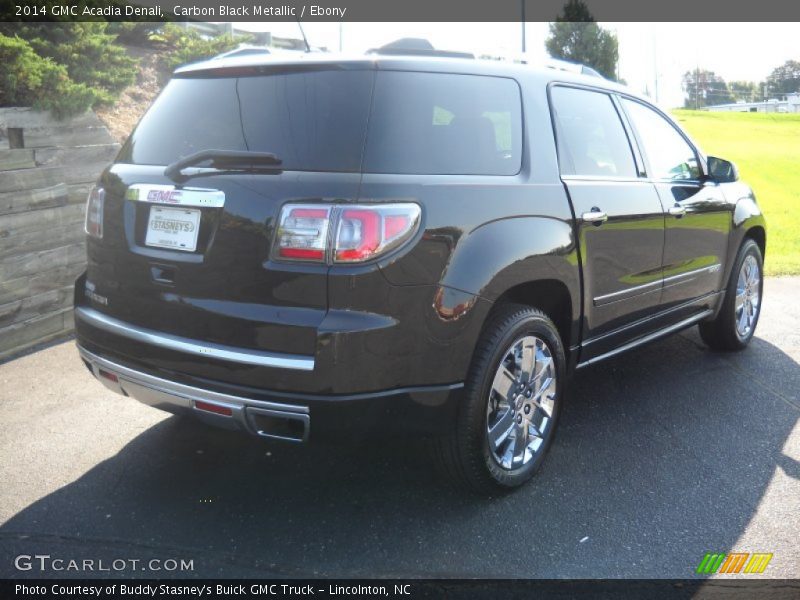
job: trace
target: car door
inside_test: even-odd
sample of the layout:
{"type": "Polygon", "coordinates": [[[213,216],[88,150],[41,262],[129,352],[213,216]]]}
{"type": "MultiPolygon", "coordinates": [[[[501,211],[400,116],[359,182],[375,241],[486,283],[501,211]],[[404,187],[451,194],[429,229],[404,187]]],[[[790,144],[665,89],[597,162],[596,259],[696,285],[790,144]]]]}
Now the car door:
{"type": "Polygon", "coordinates": [[[663,311],[671,310],[669,319],[680,320],[713,301],[711,294],[723,288],[723,266],[726,257],[732,217],[730,204],[726,201],[720,185],[704,179],[701,164],[697,151],[675,124],[654,108],[638,100],[622,98],[621,103],[629,118],[644,156],[648,177],[654,183],[665,209],[664,285],[661,301],[663,311]]]}
{"type": "Polygon", "coordinates": [[[559,84],[551,86],[550,97],[555,124],[561,176],[574,208],[576,233],[582,262],[584,305],[581,361],[591,360],[640,335],[649,318],[659,307],[662,282],[662,259],[664,243],[664,209],[653,184],[641,177],[643,169],[614,97],[605,91],[559,84]]]}

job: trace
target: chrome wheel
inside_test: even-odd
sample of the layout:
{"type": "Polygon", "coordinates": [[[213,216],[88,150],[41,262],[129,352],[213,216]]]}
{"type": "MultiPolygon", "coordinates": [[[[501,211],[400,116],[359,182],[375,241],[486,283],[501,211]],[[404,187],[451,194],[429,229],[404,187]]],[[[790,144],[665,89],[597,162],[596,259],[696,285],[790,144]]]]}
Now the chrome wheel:
{"type": "Polygon", "coordinates": [[[487,437],[490,452],[498,465],[507,470],[516,469],[526,464],[539,453],[549,432],[554,411],[557,388],[556,368],[552,353],[546,342],[535,336],[528,335],[514,342],[503,355],[495,375],[489,395],[487,410],[487,437]]]}
{"type": "Polygon", "coordinates": [[[756,258],[749,254],[743,262],[738,277],[735,302],[735,308],[736,330],[739,337],[745,339],[751,332],[757,318],[760,304],[760,287],[761,283],[760,270],[756,258]]]}

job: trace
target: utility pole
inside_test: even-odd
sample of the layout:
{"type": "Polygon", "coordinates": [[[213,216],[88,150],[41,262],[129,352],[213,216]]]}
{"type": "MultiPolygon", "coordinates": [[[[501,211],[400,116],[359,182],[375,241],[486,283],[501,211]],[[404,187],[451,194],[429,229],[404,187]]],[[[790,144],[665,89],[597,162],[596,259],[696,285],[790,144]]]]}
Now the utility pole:
{"type": "Polygon", "coordinates": [[[657,39],[655,26],[654,24],[653,35],[653,58],[654,80],[654,86],[655,102],[658,103],[659,101],[659,93],[658,89],[659,79],[658,65],[657,54],[657,39]]]}
{"type": "Polygon", "coordinates": [[[525,4],[525,0],[521,0],[521,22],[522,32],[521,30],[522,38],[521,37],[522,45],[522,53],[524,54],[526,51],[526,23],[525,4]]]}

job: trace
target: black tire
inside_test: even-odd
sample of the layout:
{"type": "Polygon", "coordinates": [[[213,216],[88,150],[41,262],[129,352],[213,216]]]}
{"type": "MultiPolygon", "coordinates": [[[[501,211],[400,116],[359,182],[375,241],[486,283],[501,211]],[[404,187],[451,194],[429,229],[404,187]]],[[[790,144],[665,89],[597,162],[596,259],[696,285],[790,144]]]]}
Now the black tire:
{"type": "Polygon", "coordinates": [[[725,295],[721,309],[713,320],[704,321],[699,324],[699,332],[702,339],[711,349],[718,351],[736,351],[744,349],[752,338],[760,316],[763,291],[763,260],[760,248],[754,240],[747,238],[743,243],[739,250],[725,290],[725,295]],[[741,334],[737,328],[736,299],[739,277],[743,264],[749,257],[753,257],[758,267],[758,289],[757,293],[758,303],[752,324],[746,334],[741,334]]]}
{"type": "Polygon", "coordinates": [[[543,312],[525,305],[506,304],[498,306],[490,317],[478,343],[465,384],[464,397],[452,432],[435,440],[434,447],[439,463],[451,480],[458,485],[483,494],[491,494],[518,487],[530,480],[541,465],[552,441],[557,424],[564,391],[566,367],[563,345],[555,325],[543,312]],[[503,468],[490,450],[487,429],[488,418],[487,411],[495,375],[509,348],[526,336],[535,336],[546,344],[552,357],[555,376],[553,409],[541,444],[528,462],[516,468],[503,468]]]}

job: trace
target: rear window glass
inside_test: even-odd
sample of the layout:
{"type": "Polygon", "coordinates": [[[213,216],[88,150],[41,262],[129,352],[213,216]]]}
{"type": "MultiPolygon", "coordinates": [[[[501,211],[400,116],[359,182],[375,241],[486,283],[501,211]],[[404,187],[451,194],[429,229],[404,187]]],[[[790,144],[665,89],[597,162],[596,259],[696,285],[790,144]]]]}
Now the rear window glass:
{"type": "Polygon", "coordinates": [[[404,72],[380,72],[376,78],[372,114],[369,125],[363,171],[373,173],[511,175],[520,171],[522,148],[522,125],[520,91],[517,83],[512,79],[484,76],[404,72]]]}
{"type": "Polygon", "coordinates": [[[277,155],[287,170],[357,172],[361,169],[373,173],[496,175],[513,175],[520,171],[522,148],[522,125],[520,91],[516,81],[497,77],[409,72],[387,72],[330,70],[238,77],[173,79],[141,121],[122,150],[119,161],[137,164],[166,165],[193,153],[209,149],[269,152],[277,155]]]}
{"type": "Polygon", "coordinates": [[[279,156],[287,170],[359,172],[374,73],[367,71],[315,71],[236,78],[175,78],[168,85],[134,131],[122,151],[119,161],[137,164],[167,165],[180,158],[201,150],[212,149],[270,152],[279,156]]]}

